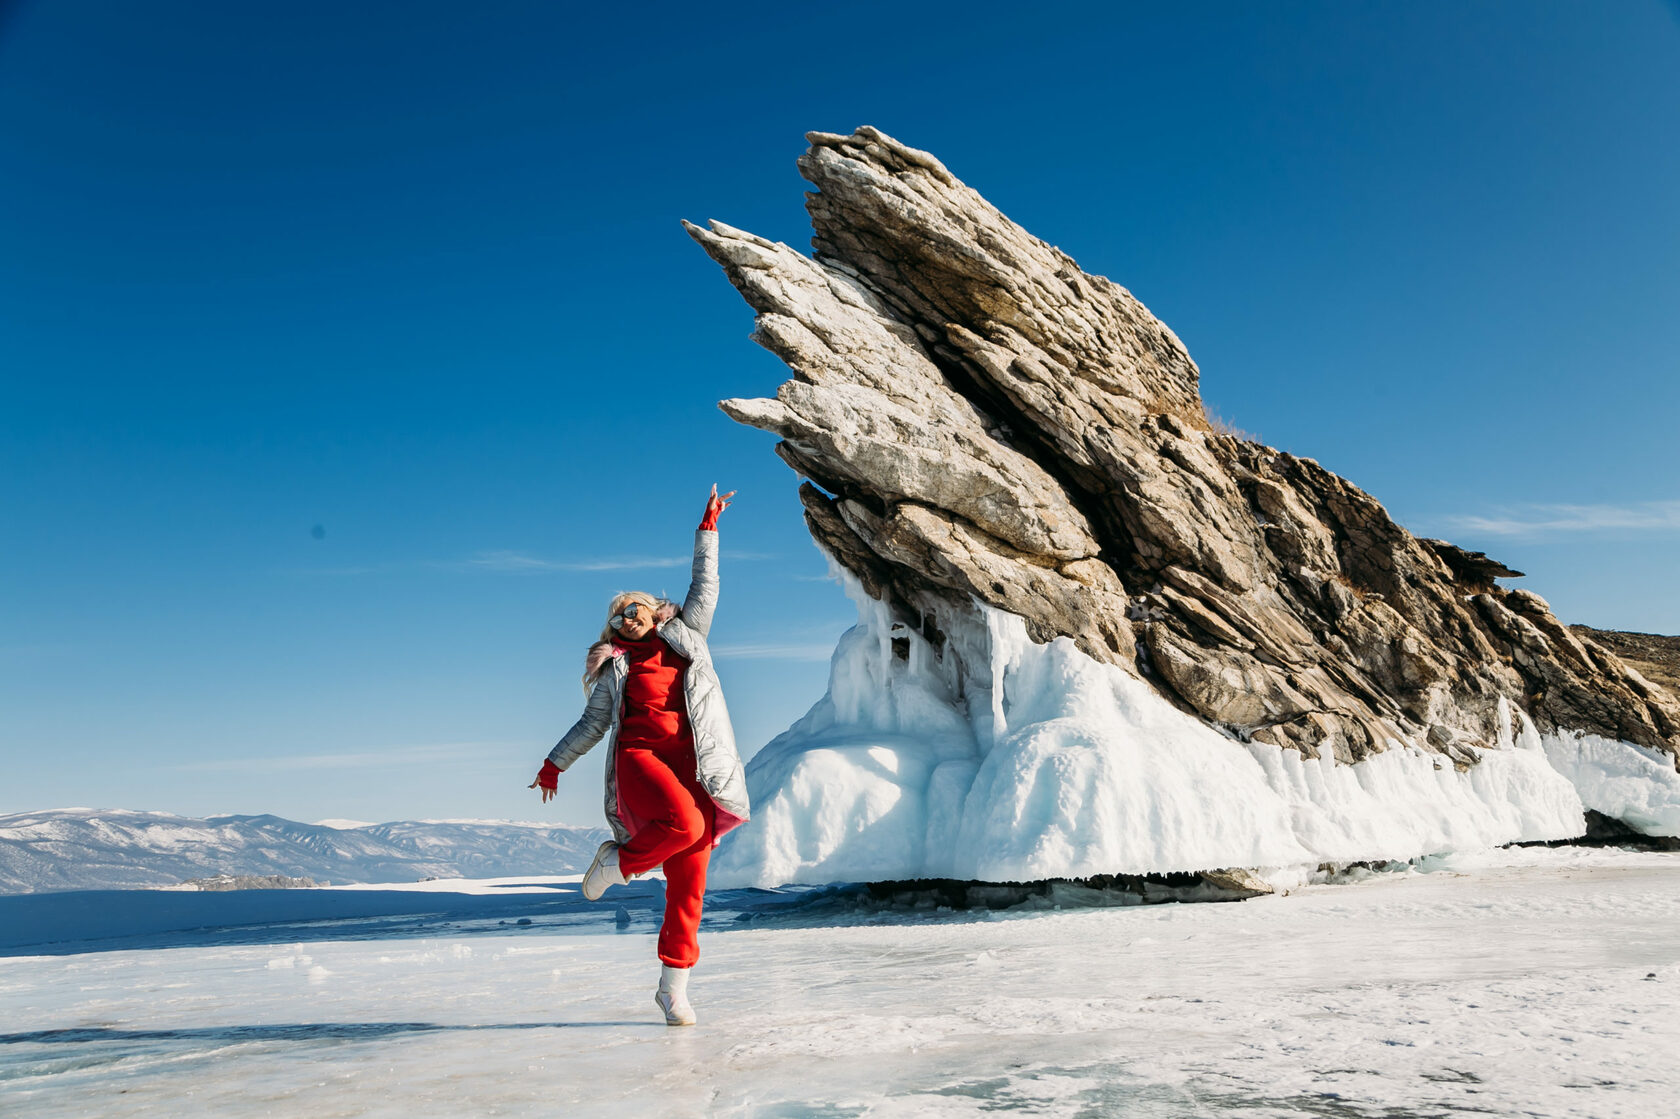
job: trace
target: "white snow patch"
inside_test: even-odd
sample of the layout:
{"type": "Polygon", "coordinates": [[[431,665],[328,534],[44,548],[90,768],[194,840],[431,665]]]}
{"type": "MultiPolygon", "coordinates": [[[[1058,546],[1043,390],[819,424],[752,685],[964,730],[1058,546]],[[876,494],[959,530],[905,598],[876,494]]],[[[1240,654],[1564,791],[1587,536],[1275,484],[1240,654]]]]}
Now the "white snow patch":
{"type": "Polygon", "coordinates": [[[1546,764],[1544,757],[1525,751],[1482,751],[1479,764],[1460,774],[1447,759],[1406,744],[1393,744],[1388,751],[1351,766],[1304,758],[1298,752],[1251,744],[1248,752],[1265,771],[1269,787],[1290,805],[1292,831],[1318,862],[1400,860],[1447,851],[1494,846],[1519,840],[1568,838],[1585,831],[1580,801],[1573,788],[1546,764]]]}
{"type": "Polygon", "coordinates": [[[1400,860],[1521,841],[1570,838],[1584,833],[1583,804],[1652,832],[1680,833],[1680,777],[1665,757],[1627,744],[1567,732],[1543,737],[1526,721],[1463,773],[1438,754],[1395,739],[1384,752],[1352,766],[1234,739],[1178,709],[1133,674],[1091,659],[1063,637],[1041,646],[1028,640],[1023,619],[977,604],[970,618],[940,617],[947,638],[941,651],[898,623],[845,572],[836,573],[859,609],[859,623],[841,637],[832,659],[829,691],[801,720],[758,752],[747,769],[755,819],[727,839],[712,861],[711,882],[721,887],[945,877],[1000,881],[1240,867],[1283,869],[1333,862],[1400,860]]]}
{"type": "Polygon", "coordinates": [[[1544,753],[1553,767],[1573,783],[1585,807],[1620,820],[1636,830],[1651,835],[1680,835],[1680,778],[1670,757],[1625,741],[1610,740],[1591,734],[1563,731],[1540,738],[1544,753]]]}

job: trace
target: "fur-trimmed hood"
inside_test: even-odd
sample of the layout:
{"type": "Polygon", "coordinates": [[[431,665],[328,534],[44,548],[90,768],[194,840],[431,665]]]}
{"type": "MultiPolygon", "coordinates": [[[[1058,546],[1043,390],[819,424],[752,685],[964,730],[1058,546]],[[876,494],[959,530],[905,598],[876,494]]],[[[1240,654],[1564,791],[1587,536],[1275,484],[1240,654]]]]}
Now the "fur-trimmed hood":
{"type": "MultiPolygon", "coordinates": [[[[612,658],[624,654],[625,650],[613,641],[605,640],[596,643],[590,647],[586,655],[586,678],[591,681],[597,678],[612,658]]],[[[675,603],[668,601],[661,601],[655,611],[656,626],[662,626],[677,615],[678,609],[675,603]]]]}

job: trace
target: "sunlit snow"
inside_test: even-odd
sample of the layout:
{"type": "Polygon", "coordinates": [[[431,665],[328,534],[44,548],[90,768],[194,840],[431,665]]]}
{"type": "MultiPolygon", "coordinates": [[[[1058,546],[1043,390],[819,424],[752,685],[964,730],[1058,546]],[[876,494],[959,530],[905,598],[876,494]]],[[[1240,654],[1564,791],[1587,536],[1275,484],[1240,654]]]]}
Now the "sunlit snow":
{"type": "Polygon", "coordinates": [[[1020,618],[977,605],[970,617],[943,616],[944,646],[937,652],[841,572],[861,617],[834,651],[829,692],[798,723],[764,747],[747,767],[755,821],[726,840],[713,863],[712,880],[725,886],[946,877],[999,881],[1241,867],[1279,869],[1470,850],[1516,841],[1563,839],[1584,833],[1583,806],[1619,816],[1654,834],[1680,834],[1680,780],[1670,763],[1626,743],[1564,733],[1543,737],[1509,704],[1501,708],[1520,729],[1464,772],[1441,755],[1395,740],[1385,752],[1352,766],[1237,740],[1174,707],[1141,679],[1086,656],[1065,638],[1034,645],[1020,618]]]}

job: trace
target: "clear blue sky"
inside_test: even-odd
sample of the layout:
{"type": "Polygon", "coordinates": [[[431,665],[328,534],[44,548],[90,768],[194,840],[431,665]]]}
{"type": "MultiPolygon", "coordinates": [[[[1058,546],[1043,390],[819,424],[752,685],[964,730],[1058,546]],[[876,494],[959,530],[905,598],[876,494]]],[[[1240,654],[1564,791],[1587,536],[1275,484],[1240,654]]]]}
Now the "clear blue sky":
{"type": "Polygon", "coordinates": [[[74,805],[380,819],[451,816],[599,821],[599,759],[580,767],[548,809],[522,786],[582,704],[575,676],[612,591],[682,592],[691,531],[711,481],[742,491],[725,520],[724,597],[713,639],[744,748],[754,750],[822,694],[826,651],[854,614],[809,541],[770,436],[729,423],[716,399],[773,393],[783,367],[747,341],[751,313],[677,223],[714,218],[804,247],[802,133],[871,124],[929,151],[1026,227],[1128,287],[1178,332],[1202,367],[1205,398],[1231,422],[1352,478],[1419,534],[1447,536],[1519,567],[1566,621],[1679,633],[1680,469],[1680,18],[1661,2],[718,5],[404,4],[26,1],[0,10],[0,812],[74,805]]]}

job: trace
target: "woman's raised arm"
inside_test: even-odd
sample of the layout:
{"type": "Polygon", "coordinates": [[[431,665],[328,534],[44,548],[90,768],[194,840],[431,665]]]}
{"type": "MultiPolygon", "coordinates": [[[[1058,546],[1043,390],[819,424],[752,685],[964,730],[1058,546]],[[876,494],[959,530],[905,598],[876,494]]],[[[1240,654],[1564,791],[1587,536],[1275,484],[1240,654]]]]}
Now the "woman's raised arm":
{"type": "Polygon", "coordinates": [[[722,511],[728,508],[735,491],[719,496],[713,483],[704,516],[696,533],[691,585],[681,611],[684,622],[702,636],[708,635],[719,592],[717,520],[722,511]]]}

